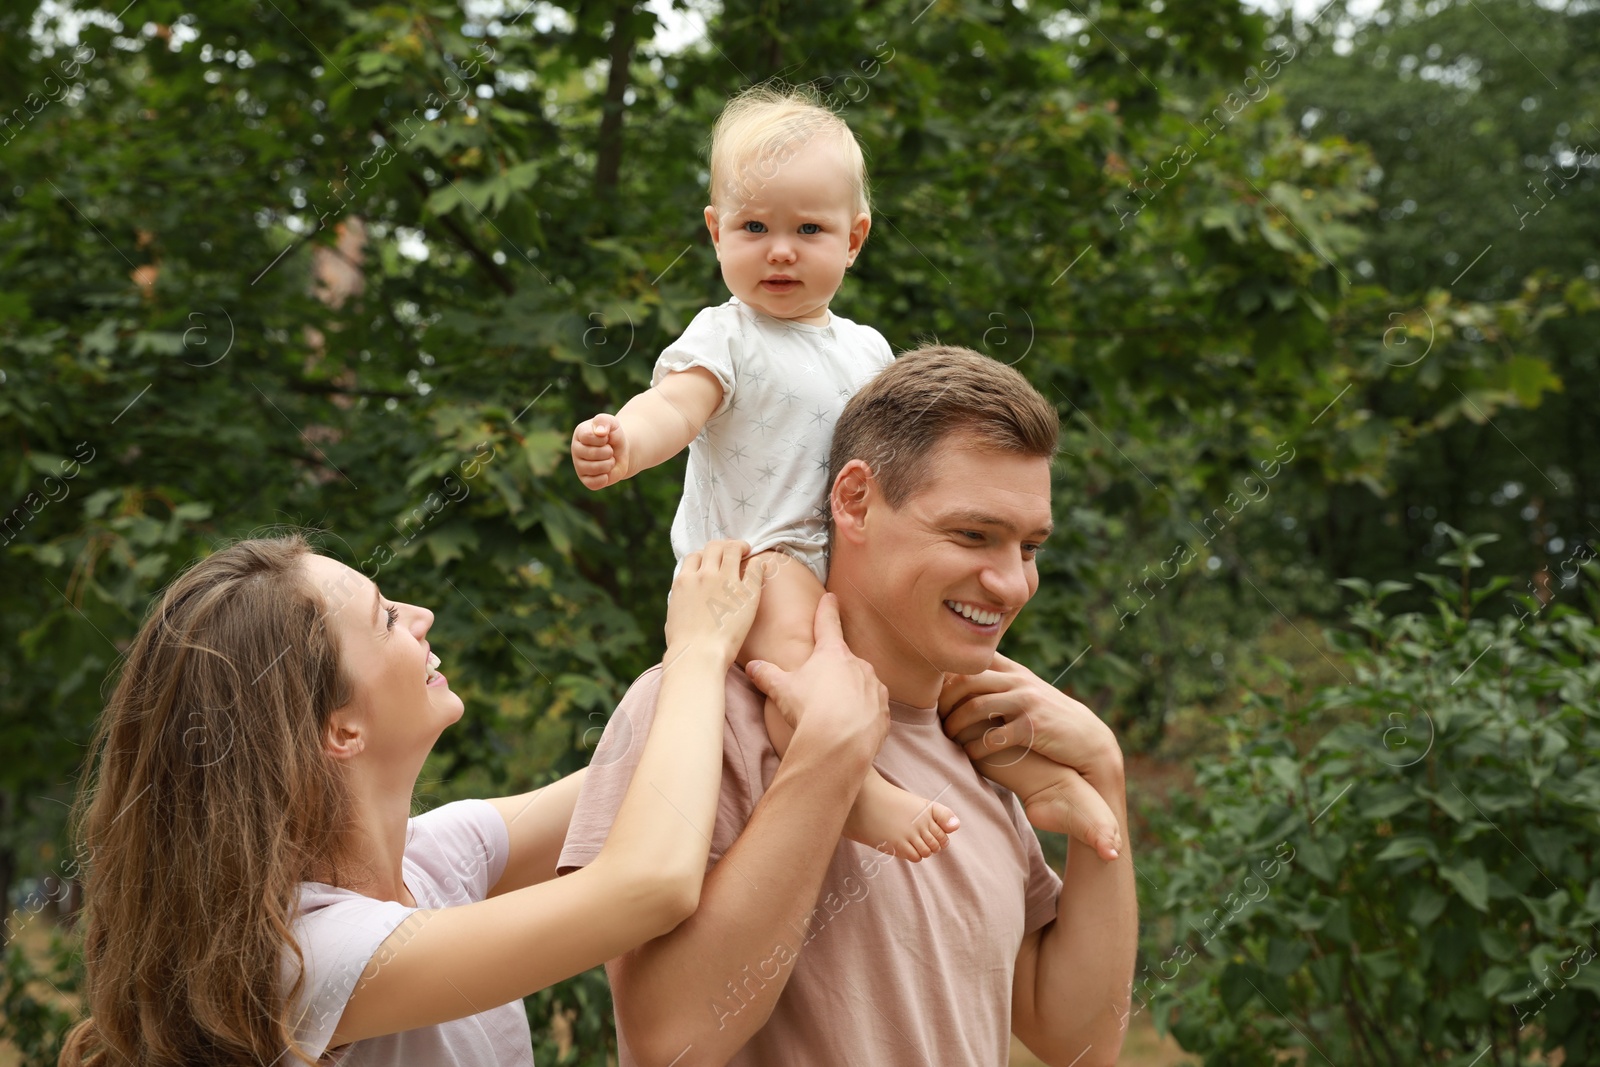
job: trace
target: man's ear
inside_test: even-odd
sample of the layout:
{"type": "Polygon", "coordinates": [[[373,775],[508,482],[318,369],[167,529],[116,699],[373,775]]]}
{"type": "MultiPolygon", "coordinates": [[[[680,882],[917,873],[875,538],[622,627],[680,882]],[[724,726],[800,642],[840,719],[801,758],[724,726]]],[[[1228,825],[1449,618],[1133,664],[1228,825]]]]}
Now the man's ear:
{"type": "Polygon", "coordinates": [[[832,487],[830,505],[835,527],[835,536],[856,543],[864,542],[868,510],[877,491],[870,467],[864,460],[855,459],[848,462],[840,471],[832,487]]]}
{"type": "Polygon", "coordinates": [[[364,749],[364,724],[347,704],[332,713],[324,730],[323,747],[325,753],[336,760],[348,760],[360,754],[364,749]]]}

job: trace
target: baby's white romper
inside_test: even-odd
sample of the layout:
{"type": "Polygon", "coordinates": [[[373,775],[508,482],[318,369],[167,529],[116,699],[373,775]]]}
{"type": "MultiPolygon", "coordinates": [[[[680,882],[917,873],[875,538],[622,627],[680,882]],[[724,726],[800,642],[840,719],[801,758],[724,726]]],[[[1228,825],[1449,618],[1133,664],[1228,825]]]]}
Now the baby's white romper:
{"type": "Polygon", "coordinates": [[[653,373],[653,385],[672,372],[703,366],[723,385],[723,401],[690,447],[684,492],[671,529],[671,543],[678,561],[713,539],[730,538],[748,541],[752,553],[777,548],[789,550],[825,582],[827,533],[824,520],[830,446],[834,427],[848,400],[894,359],[888,343],[878,331],[831,313],[827,325],[817,326],[774,318],[733,299],[700,312],[680,338],[660,354],[653,373]]]}

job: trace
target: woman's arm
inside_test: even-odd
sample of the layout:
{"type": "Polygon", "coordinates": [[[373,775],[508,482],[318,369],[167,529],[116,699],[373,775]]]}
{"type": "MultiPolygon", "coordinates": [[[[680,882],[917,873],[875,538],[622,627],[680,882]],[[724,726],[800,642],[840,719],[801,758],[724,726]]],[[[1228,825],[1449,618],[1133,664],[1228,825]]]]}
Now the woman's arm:
{"type": "Polygon", "coordinates": [[[499,880],[490,888],[488,896],[492,897],[546,881],[556,876],[556,865],[587,767],[541,788],[520,795],[488,799],[500,813],[507,826],[509,839],[509,852],[506,865],[499,880]]]}
{"type": "Polygon", "coordinates": [[[742,542],[722,541],[686,557],[674,582],[667,624],[667,652],[656,716],[632,783],[601,853],[588,867],[564,878],[513,890],[475,904],[422,911],[388,937],[373,958],[345,1008],[333,1038],[335,1045],[475,1014],[526,995],[599,964],[672,929],[696,910],[707,862],[720,784],[725,678],[753,618],[763,575],[758,567],[741,580],[742,542]],[[742,599],[728,595],[742,584],[742,599]]]}

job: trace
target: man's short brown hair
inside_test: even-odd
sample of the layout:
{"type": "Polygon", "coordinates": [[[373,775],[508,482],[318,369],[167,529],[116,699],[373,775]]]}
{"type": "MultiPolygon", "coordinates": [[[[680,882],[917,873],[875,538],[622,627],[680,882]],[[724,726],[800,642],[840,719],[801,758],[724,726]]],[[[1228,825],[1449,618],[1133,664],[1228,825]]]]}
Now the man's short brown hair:
{"type": "Polygon", "coordinates": [[[866,462],[890,507],[898,508],[926,483],[936,448],[947,436],[958,431],[968,435],[977,449],[1006,454],[1052,458],[1057,450],[1059,419],[1056,409],[1015,369],[971,350],[954,346],[932,345],[901,355],[849,401],[835,428],[830,455],[829,486],[853,458],[866,462]]]}

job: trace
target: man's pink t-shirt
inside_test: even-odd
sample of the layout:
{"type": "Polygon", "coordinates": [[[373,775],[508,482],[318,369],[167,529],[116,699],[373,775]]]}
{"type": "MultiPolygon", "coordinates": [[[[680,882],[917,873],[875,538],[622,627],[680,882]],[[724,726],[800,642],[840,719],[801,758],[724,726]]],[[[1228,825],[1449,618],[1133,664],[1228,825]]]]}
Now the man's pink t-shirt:
{"type": "MultiPolygon", "coordinates": [[[[937,711],[891,702],[891,728],[874,764],[888,781],[953,809],[962,821],[947,850],[916,865],[891,858],[850,840],[839,841],[811,917],[799,926],[779,931],[769,951],[730,965],[726,982],[697,1014],[708,1033],[730,1024],[761,989],[798,955],[793,974],[767,1023],[729,1063],[738,1065],[866,1063],[915,1067],[1004,1064],[1009,1058],[1011,997],[1015,960],[1024,936],[1054,920],[1061,881],[1048,865],[1015,797],[979,776],[961,748],[945,737],[937,711]]],[[[661,680],[659,666],[640,677],[619,705],[591,762],[557,868],[563,873],[586,865],[598,854],[630,783],[653,718],[661,680]]],[[[715,866],[743,830],[780,764],[762,722],[764,699],[741,671],[728,672],[722,782],[710,857],[715,866]]],[[[619,1035],[622,1067],[638,1064],[619,1035]]]]}

